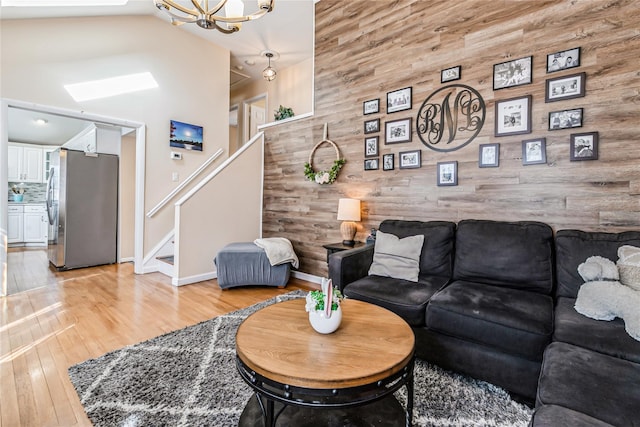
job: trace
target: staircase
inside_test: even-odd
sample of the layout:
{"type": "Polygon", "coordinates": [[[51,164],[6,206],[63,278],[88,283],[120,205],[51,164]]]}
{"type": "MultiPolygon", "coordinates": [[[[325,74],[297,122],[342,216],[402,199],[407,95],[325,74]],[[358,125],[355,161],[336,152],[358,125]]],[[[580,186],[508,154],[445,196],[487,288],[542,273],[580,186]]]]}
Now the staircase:
{"type": "Polygon", "coordinates": [[[167,256],[162,256],[156,257],[157,263],[158,272],[162,273],[169,277],[173,278],[174,274],[174,255],[169,255],[167,256]]]}
{"type": "MultiPolygon", "coordinates": [[[[144,272],[159,272],[171,277],[173,286],[177,286],[212,279],[217,277],[213,260],[220,249],[227,244],[234,241],[251,241],[261,236],[262,214],[262,190],[264,155],[264,134],[260,132],[212,172],[198,180],[192,189],[186,190],[186,184],[180,186],[172,192],[146,215],[151,218],[174,198],[179,198],[172,204],[174,209],[174,227],[144,258],[144,272]]],[[[202,167],[189,177],[191,178],[206,168],[202,167]]]]}

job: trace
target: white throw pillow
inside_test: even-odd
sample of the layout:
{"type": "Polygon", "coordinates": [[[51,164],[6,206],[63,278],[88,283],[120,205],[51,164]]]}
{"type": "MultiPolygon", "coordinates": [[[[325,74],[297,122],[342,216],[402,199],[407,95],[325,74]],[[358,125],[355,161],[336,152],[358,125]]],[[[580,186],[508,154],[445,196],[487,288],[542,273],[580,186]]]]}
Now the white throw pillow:
{"type": "Polygon", "coordinates": [[[419,262],[425,235],[419,235],[411,236],[400,239],[395,235],[378,231],[376,237],[373,261],[369,271],[369,275],[375,275],[417,282],[419,273],[419,262]]]}

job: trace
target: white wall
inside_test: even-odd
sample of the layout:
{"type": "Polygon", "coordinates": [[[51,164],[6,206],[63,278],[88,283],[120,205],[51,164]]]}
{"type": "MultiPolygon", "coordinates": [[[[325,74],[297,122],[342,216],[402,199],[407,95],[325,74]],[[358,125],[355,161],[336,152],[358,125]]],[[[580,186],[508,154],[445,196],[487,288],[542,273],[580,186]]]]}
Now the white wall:
{"type": "MultiPolygon", "coordinates": [[[[0,68],[0,97],[98,114],[145,123],[147,127],[145,210],[149,210],[180,182],[171,181],[172,172],[178,172],[181,180],[185,178],[219,148],[228,148],[229,67],[229,51],[188,33],[152,16],[121,17],[108,17],[20,20],[3,20],[0,30],[0,49],[2,53],[0,68]],[[97,100],[76,103],[63,88],[64,84],[93,80],[143,71],[151,71],[160,88],[97,100]],[[183,161],[170,160],[169,123],[171,119],[204,126],[204,149],[203,153],[183,150],[183,161]]],[[[173,227],[173,209],[169,208],[162,211],[152,219],[146,219],[144,248],[146,252],[173,227]]]]}
{"type": "Polygon", "coordinates": [[[268,82],[264,79],[256,80],[234,89],[231,92],[231,104],[239,104],[237,135],[235,139],[231,139],[229,144],[231,151],[241,146],[244,141],[239,141],[242,136],[244,110],[242,102],[263,94],[267,94],[266,123],[274,122],[274,113],[280,105],[292,108],[296,116],[313,112],[313,59],[311,58],[295,65],[284,69],[276,69],[278,74],[275,80],[268,82]]]}
{"type": "Polygon", "coordinates": [[[176,220],[175,251],[176,255],[175,274],[179,285],[212,278],[215,268],[213,261],[218,252],[227,244],[233,242],[251,242],[261,236],[263,175],[264,151],[264,139],[261,137],[250,145],[245,145],[223,169],[212,180],[190,199],[178,208],[179,226],[176,220]],[[216,208],[209,208],[213,199],[216,208]]]}

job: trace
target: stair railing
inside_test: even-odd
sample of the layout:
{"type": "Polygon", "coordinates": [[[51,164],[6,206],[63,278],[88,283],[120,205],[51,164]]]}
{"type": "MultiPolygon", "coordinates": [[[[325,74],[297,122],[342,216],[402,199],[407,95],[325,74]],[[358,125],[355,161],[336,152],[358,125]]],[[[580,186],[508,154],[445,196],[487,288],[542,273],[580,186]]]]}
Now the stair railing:
{"type": "Polygon", "coordinates": [[[149,218],[152,217],[167,204],[183,189],[192,182],[195,178],[225,151],[221,148],[220,148],[208,159],[186,179],[179,185],[175,188],[153,208],[145,215],[149,218]]]}

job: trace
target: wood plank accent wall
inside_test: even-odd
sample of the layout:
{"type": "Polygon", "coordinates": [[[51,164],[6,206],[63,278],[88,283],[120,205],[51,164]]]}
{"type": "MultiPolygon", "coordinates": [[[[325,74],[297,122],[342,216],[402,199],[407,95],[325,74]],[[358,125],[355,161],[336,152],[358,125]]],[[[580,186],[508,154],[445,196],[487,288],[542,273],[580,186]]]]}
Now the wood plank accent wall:
{"type": "MultiPolygon", "coordinates": [[[[289,237],[301,261],[300,271],[322,276],[327,275],[326,254],[321,245],[341,240],[336,214],[339,197],[361,198],[364,212],[356,239],[364,240],[371,229],[387,218],[425,220],[491,219],[496,220],[540,220],[556,229],[573,228],[614,232],[640,228],[640,68],[640,3],[634,0],[504,1],[469,0],[459,1],[349,1],[323,0],[316,4],[315,85],[315,117],[269,128],[266,132],[263,235],[289,237]],[[440,70],[458,65],[462,67],[462,79],[457,81],[479,91],[488,107],[485,124],[477,138],[460,150],[446,153],[434,151],[423,145],[415,132],[415,120],[421,103],[440,86],[440,70]],[[347,162],[334,185],[320,185],[305,180],[302,168],[315,144],[323,139],[323,124],[328,122],[329,138],[337,144],[347,162]],[[494,137],[494,101],[527,95],[533,95],[533,121],[531,134],[502,137],[494,137]],[[533,55],[533,84],[493,91],[493,64],[533,55]],[[381,118],[380,154],[396,153],[395,171],[364,171],[364,120],[381,118]],[[586,72],[586,97],[545,104],[545,78],[586,72]],[[600,138],[599,160],[574,162],[569,161],[570,133],[598,131],[600,138]],[[582,50],[580,67],[547,75],[545,55],[579,46],[582,50]],[[410,143],[384,145],[384,121],[413,117],[414,133],[410,143]],[[584,107],[583,128],[548,131],[548,112],[584,107]],[[522,139],[547,137],[547,164],[522,166],[522,139]],[[413,109],[386,115],[386,92],[409,86],[413,87],[413,109]],[[459,166],[459,186],[436,187],[436,162],[455,160],[459,166]],[[478,168],[479,144],[500,142],[500,168],[478,168]],[[422,168],[398,170],[398,152],[415,149],[422,150],[422,168]],[[363,116],[363,100],[381,98],[381,113],[363,116]]],[[[315,152],[314,169],[329,169],[336,155],[326,143],[315,152]]]]}

